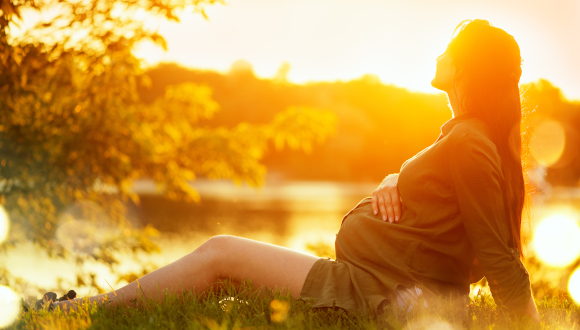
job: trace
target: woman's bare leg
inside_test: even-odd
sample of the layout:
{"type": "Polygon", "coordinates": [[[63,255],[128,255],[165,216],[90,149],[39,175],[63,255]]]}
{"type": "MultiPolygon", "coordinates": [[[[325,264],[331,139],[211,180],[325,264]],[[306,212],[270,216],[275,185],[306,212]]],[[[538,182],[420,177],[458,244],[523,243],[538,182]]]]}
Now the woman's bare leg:
{"type": "MultiPolygon", "coordinates": [[[[104,299],[110,300],[112,305],[116,305],[119,300],[130,305],[131,300],[139,296],[138,292],[142,290],[147,297],[160,300],[166,288],[171,292],[180,293],[182,289],[189,290],[199,293],[206,291],[219,280],[230,278],[238,283],[248,279],[257,287],[261,285],[273,289],[280,289],[285,294],[287,289],[292,297],[298,298],[307,275],[313,265],[319,258],[279,246],[239,237],[226,235],[219,235],[211,238],[191,253],[174,262],[152,272],[118,290],[97,296],[89,297],[89,302],[100,302],[104,299]]],[[[72,303],[82,303],[82,297],[74,300],[56,303],[64,309],[74,308],[72,303]]]]}

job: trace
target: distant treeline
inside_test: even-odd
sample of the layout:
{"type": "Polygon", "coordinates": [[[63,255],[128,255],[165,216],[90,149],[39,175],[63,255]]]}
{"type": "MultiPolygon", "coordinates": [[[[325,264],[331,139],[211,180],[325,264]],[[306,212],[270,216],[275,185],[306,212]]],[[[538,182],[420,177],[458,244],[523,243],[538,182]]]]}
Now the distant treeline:
{"type": "MultiPolygon", "coordinates": [[[[440,133],[440,126],[452,117],[446,95],[414,92],[392,85],[384,85],[375,76],[369,75],[346,82],[320,82],[301,85],[288,83],[283,79],[258,79],[250,68],[232,69],[228,74],[183,68],[175,64],[162,64],[146,72],[151,79],[150,87],[141,87],[140,92],[143,101],[152,101],[163,94],[167,86],[187,82],[205,84],[213,89],[213,98],[220,104],[220,111],[211,119],[200,125],[232,127],[241,122],[265,123],[273,119],[275,114],[291,106],[309,106],[333,111],[338,118],[337,134],[327,140],[324,144],[316,146],[311,153],[288,150],[277,151],[273,146],[264,159],[270,173],[294,180],[339,180],[380,182],[385,175],[399,171],[401,163],[434,142],[440,133]]],[[[567,128],[567,139],[578,142],[580,134],[580,103],[565,100],[558,89],[545,80],[541,80],[536,83],[524,86],[524,106],[530,113],[530,118],[550,118],[560,120],[567,128]]],[[[580,178],[580,150],[567,150],[578,143],[569,143],[567,147],[565,160],[548,169],[547,180],[554,185],[577,185],[580,178]]]]}

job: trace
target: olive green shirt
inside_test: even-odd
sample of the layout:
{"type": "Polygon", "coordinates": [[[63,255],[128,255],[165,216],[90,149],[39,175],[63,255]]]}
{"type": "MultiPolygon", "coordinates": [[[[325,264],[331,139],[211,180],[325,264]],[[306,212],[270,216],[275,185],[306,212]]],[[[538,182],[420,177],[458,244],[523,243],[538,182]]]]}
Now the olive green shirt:
{"type": "Polygon", "coordinates": [[[298,299],[315,299],[313,307],[337,306],[349,311],[375,309],[386,300],[395,301],[395,292],[399,286],[410,287],[416,285],[423,289],[426,297],[457,295],[468,295],[470,288],[470,274],[477,259],[487,279],[495,301],[504,305],[511,311],[522,313],[531,297],[529,276],[519,257],[519,251],[509,245],[511,235],[502,194],[502,180],[501,159],[484,123],[470,114],[464,114],[447,121],[441,128],[441,134],[435,143],[402,164],[398,180],[398,187],[402,200],[402,217],[397,223],[386,222],[372,212],[371,198],[365,198],[344,217],[335,241],[336,259],[319,259],[308,274],[298,299]]]}

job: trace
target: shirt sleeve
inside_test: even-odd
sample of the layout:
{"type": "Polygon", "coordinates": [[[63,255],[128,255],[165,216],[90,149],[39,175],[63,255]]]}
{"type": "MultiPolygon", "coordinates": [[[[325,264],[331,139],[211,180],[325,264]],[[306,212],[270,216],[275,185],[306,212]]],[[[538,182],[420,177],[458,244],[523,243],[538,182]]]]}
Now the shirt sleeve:
{"type": "Polygon", "coordinates": [[[476,256],[487,279],[494,299],[498,305],[505,305],[510,312],[523,313],[529,301],[531,294],[529,275],[520,259],[518,249],[510,248],[508,243],[511,239],[508,217],[505,211],[502,191],[500,183],[503,178],[501,170],[501,160],[492,142],[471,132],[467,132],[462,138],[455,140],[448,152],[448,157],[452,180],[465,229],[476,256]]]}

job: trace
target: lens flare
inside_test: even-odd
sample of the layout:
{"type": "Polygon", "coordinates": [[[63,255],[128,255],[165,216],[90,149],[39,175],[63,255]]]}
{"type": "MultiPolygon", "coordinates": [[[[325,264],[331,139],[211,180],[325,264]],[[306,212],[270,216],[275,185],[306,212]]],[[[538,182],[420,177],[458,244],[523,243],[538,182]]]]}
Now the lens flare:
{"type": "Polygon", "coordinates": [[[0,286],[0,328],[6,327],[12,324],[18,317],[20,313],[21,309],[20,298],[18,294],[14,292],[11,288],[4,286],[0,286]]]}
{"type": "Polygon", "coordinates": [[[111,221],[103,209],[93,202],[82,202],[70,207],[59,219],[59,223],[55,235],[56,240],[68,251],[78,256],[87,255],[91,255],[114,237],[120,233],[120,228],[110,225],[111,221]]]}
{"type": "Polygon", "coordinates": [[[534,233],[533,242],[536,254],[541,261],[548,265],[555,267],[564,267],[569,265],[577,259],[580,254],[580,227],[576,221],[562,214],[557,214],[546,218],[537,226],[534,233]]]}
{"type": "Polygon", "coordinates": [[[553,165],[561,158],[565,145],[565,130],[559,122],[551,120],[543,122],[536,127],[530,142],[530,152],[536,161],[542,165],[548,167],[553,165]]]}
{"type": "Polygon", "coordinates": [[[573,300],[578,304],[580,304],[580,268],[577,268],[572,274],[570,277],[568,284],[568,290],[573,300]]]}
{"type": "Polygon", "coordinates": [[[72,253],[79,255],[94,253],[95,249],[97,249],[102,245],[105,240],[104,232],[100,228],[98,225],[89,221],[79,220],[72,220],[60,225],[56,232],[55,238],[62,244],[65,249],[72,253]]]}
{"type": "Polygon", "coordinates": [[[10,223],[9,224],[9,219],[7,214],[2,206],[0,206],[0,244],[3,243],[6,239],[8,235],[10,223]]]}

